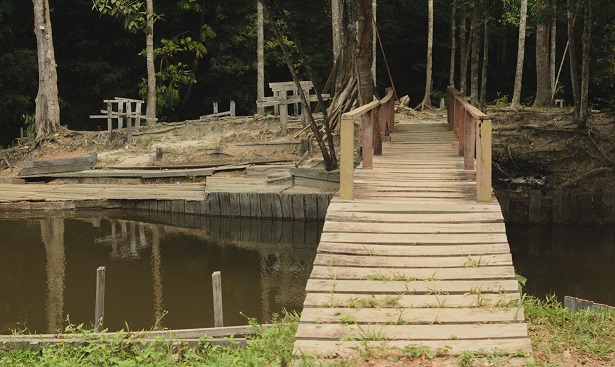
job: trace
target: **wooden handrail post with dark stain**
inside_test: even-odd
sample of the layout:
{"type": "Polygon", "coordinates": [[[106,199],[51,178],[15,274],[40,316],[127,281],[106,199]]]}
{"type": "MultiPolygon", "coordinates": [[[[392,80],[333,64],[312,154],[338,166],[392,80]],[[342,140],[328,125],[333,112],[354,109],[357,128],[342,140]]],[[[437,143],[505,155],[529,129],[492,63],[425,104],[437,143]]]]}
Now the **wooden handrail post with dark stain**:
{"type": "Polygon", "coordinates": [[[102,266],[97,268],[96,287],[95,313],[95,327],[97,332],[102,332],[103,328],[104,316],[104,310],[105,288],[106,267],[102,266]]]}
{"type": "Polygon", "coordinates": [[[476,161],[477,202],[486,202],[491,201],[492,195],[492,187],[491,183],[492,173],[492,155],[491,151],[492,135],[492,123],[488,115],[485,114],[469,103],[461,93],[452,87],[447,87],[447,99],[450,105],[447,108],[449,127],[452,122],[454,126],[455,135],[458,140],[458,145],[459,155],[464,157],[464,169],[471,170],[475,168],[474,159],[476,161]]]}
{"type": "Polygon", "coordinates": [[[340,133],[340,200],[354,200],[354,124],[360,124],[360,133],[362,148],[363,160],[362,167],[365,169],[371,169],[373,164],[373,155],[381,155],[382,149],[382,143],[388,130],[389,133],[393,131],[394,119],[394,90],[387,87],[387,95],[381,100],[376,100],[368,104],[364,105],[342,115],[340,133]]]}

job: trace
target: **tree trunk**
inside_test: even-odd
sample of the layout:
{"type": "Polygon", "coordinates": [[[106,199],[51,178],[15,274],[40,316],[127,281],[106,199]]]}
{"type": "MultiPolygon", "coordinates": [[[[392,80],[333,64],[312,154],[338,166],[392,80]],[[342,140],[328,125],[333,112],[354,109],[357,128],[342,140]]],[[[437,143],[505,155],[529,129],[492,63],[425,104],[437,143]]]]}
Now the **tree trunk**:
{"type": "Polygon", "coordinates": [[[342,41],[335,83],[333,88],[334,92],[329,111],[331,126],[334,131],[338,130],[342,114],[359,105],[370,103],[373,99],[373,78],[371,74],[372,52],[372,34],[373,28],[371,24],[372,14],[371,0],[342,0],[341,7],[341,37],[342,41]]]}
{"type": "Polygon", "coordinates": [[[462,10],[461,14],[460,35],[459,34],[460,42],[459,46],[460,50],[460,87],[459,91],[464,95],[466,95],[467,89],[467,47],[468,43],[467,38],[467,15],[466,4],[463,0],[460,5],[462,10]]]}
{"type": "Polygon", "coordinates": [[[433,74],[433,39],[434,19],[433,4],[433,0],[428,0],[428,35],[427,50],[426,73],[426,81],[424,98],[418,107],[422,108],[426,107],[430,108],[431,106],[432,72],[433,74]]]}
{"type": "Polygon", "coordinates": [[[480,46],[480,29],[479,25],[480,13],[480,0],[474,0],[474,6],[471,29],[472,35],[471,65],[471,102],[474,106],[478,106],[479,100],[479,68],[480,46]]]}
{"type": "Polygon", "coordinates": [[[154,60],[154,15],[153,0],[147,0],[146,3],[147,22],[146,37],[146,52],[147,74],[147,86],[148,84],[147,98],[146,113],[148,125],[152,125],[156,123],[156,80],[154,60]]]}
{"type": "Polygon", "coordinates": [[[576,8],[575,10],[576,0],[568,0],[567,3],[568,31],[569,55],[569,60],[571,80],[573,96],[575,118],[579,118],[580,112],[580,87],[578,77],[575,43],[574,29],[576,8]]]}
{"type": "Polygon", "coordinates": [[[52,134],[60,127],[60,112],[58,98],[57,75],[52,33],[52,26],[50,18],[50,12],[48,0],[33,0],[34,14],[34,32],[36,36],[38,61],[39,82],[38,91],[36,98],[35,122],[36,126],[36,140],[39,141],[52,134]]]}
{"type": "Polygon", "coordinates": [[[457,8],[456,0],[451,0],[451,8],[452,6],[451,15],[451,49],[450,58],[449,81],[449,86],[455,87],[455,76],[456,42],[456,6],[457,8]]]}
{"type": "MultiPolygon", "coordinates": [[[[259,0],[257,3],[257,99],[261,101],[264,97],[265,84],[264,79],[264,20],[263,7],[259,0]]],[[[265,107],[257,107],[257,114],[261,116],[265,115],[265,107]]]]}
{"type": "Polygon", "coordinates": [[[518,49],[517,62],[513,96],[512,99],[511,108],[518,108],[520,105],[520,101],[522,85],[523,73],[525,45],[527,14],[528,0],[522,0],[521,5],[519,30],[518,49]]]}
{"type": "Polygon", "coordinates": [[[480,97],[480,102],[481,108],[485,113],[487,106],[487,86],[488,76],[489,54],[489,39],[490,27],[490,16],[488,4],[488,0],[485,0],[484,9],[484,30],[483,53],[483,59],[481,80],[480,97]]]}
{"type": "Polygon", "coordinates": [[[585,129],[587,125],[587,120],[589,116],[589,102],[588,100],[590,76],[590,69],[591,33],[592,11],[591,0],[585,0],[584,23],[584,27],[582,41],[583,45],[582,47],[583,51],[582,60],[582,68],[580,110],[578,126],[579,129],[585,129]]]}
{"type": "Polygon", "coordinates": [[[333,55],[333,60],[337,60],[338,56],[340,53],[342,41],[341,20],[341,5],[342,0],[331,0],[332,10],[332,23],[333,55]]]}
{"type": "Polygon", "coordinates": [[[550,60],[550,13],[549,15],[550,5],[549,0],[540,0],[538,4],[538,22],[536,32],[536,94],[533,107],[545,107],[550,105],[551,99],[551,83],[550,60]]]}
{"type": "MultiPolygon", "coordinates": [[[[551,98],[550,103],[554,102],[553,101],[553,97],[556,89],[556,69],[557,33],[557,17],[554,15],[551,20],[550,37],[550,66],[551,90],[551,98]]],[[[553,11],[556,15],[556,4],[554,1],[553,5],[553,11]]]]}
{"type": "Polygon", "coordinates": [[[377,26],[376,22],[377,6],[377,0],[372,0],[372,28],[373,26],[372,35],[372,68],[371,68],[373,80],[373,85],[377,85],[376,60],[377,62],[377,26]]]}

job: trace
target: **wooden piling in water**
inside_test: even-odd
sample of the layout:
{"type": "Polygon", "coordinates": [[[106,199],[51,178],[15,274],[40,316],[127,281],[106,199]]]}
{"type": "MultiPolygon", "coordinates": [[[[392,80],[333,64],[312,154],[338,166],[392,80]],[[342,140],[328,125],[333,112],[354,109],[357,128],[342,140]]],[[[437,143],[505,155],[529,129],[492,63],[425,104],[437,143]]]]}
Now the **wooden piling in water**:
{"type": "Polygon", "coordinates": [[[223,327],[223,308],[222,299],[221,276],[221,271],[217,271],[212,274],[213,297],[214,315],[214,327],[223,327]]]}
{"type": "Polygon", "coordinates": [[[101,266],[97,268],[96,287],[95,317],[95,323],[96,329],[99,333],[103,330],[104,312],[105,281],[106,269],[107,267],[101,266]]]}

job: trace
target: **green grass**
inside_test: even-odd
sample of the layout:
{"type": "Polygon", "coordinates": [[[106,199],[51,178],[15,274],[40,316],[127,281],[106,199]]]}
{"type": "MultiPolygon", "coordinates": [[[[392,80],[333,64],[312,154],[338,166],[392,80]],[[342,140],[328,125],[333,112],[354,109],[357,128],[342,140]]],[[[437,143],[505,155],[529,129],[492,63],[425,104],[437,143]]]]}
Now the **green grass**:
{"type": "Polygon", "coordinates": [[[615,311],[602,311],[598,312],[588,310],[572,313],[567,309],[553,296],[549,297],[545,300],[540,300],[536,298],[525,296],[523,302],[526,319],[529,322],[534,349],[539,358],[549,365],[556,365],[556,360],[567,350],[575,356],[582,356],[593,359],[615,362],[615,311]]]}
{"type": "MultiPolygon", "coordinates": [[[[21,366],[26,367],[60,366],[61,367],[84,366],[88,367],[111,366],[125,367],[150,366],[162,367],[183,366],[287,366],[292,360],[292,351],[299,316],[294,314],[281,317],[274,315],[273,322],[274,326],[252,336],[246,348],[227,348],[216,346],[203,342],[198,348],[184,347],[176,348],[167,343],[161,343],[144,345],[131,333],[119,333],[114,337],[101,340],[100,336],[80,326],[69,327],[86,341],[81,347],[73,347],[67,344],[59,344],[47,347],[40,351],[28,348],[13,350],[3,350],[0,344],[0,366],[5,367],[21,366]]],[[[256,327],[254,320],[249,321],[256,327]]]]}

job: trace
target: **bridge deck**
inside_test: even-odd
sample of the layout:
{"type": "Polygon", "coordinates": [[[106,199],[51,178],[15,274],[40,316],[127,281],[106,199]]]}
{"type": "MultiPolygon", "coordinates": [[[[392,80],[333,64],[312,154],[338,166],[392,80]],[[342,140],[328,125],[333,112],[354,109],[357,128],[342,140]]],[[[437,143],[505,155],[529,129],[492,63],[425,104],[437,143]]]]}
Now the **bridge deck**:
{"type": "Polygon", "coordinates": [[[457,156],[457,144],[445,123],[397,124],[391,143],[384,143],[383,157],[374,157],[373,170],[355,170],[355,200],[351,202],[334,199],[329,208],[313,269],[306,288],[307,296],[296,336],[295,354],[348,355],[372,345],[394,348],[420,344],[434,349],[444,348],[450,354],[477,350],[510,352],[531,351],[523,311],[518,307],[520,298],[502,216],[498,203],[476,204],[475,172],[463,170],[463,158],[457,156]]]}

